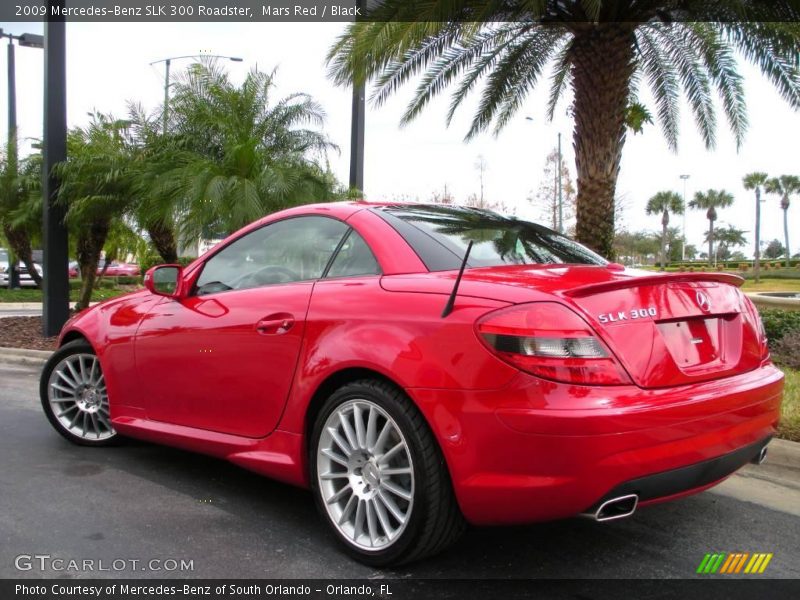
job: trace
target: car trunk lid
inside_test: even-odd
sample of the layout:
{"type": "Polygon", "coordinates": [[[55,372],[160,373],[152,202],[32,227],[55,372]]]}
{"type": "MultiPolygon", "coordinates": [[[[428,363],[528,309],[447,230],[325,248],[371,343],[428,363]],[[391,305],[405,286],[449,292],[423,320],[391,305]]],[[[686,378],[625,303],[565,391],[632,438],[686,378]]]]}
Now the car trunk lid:
{"type": "Polygon", "coordinates": [[[663,274],[643,277],[637,280],[607,282],[578,287],[564,292],[563,297],[582,311],[609,346],[637,384],[646,388],[666,387],[716,379],[755,369],[762,363],[762,349],[758,323],[744,296],[738,288],[739,278],[722,274],[694,274],[687,276],[663,274]]]}

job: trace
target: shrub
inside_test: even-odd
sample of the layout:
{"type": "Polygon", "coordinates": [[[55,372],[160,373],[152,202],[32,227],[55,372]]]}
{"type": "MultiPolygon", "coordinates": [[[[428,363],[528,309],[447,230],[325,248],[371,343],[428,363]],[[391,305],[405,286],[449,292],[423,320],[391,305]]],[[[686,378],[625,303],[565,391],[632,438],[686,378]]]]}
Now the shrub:
{"type": "Polygon", "coordinates": [[[783,337],[790,333],[795,332],[800,333],[800,311],[795,311],[776,309],[761,309],[760,313],[767,337],[771,347],[778,343],[783,337]]]}
{"type": "Polygon", "coordinates": [[[749,263],[740,263],[738,267],[741,272],[745,272],[749,270],[750,266],[749,263]]]}
{"type": "Polygon", "coordinates": [[[800,329],[787,332],[779,341],[775,343],[771,349],[772,358],[778,364],[784,367],[795,369],[800,369],[800,329]]]}

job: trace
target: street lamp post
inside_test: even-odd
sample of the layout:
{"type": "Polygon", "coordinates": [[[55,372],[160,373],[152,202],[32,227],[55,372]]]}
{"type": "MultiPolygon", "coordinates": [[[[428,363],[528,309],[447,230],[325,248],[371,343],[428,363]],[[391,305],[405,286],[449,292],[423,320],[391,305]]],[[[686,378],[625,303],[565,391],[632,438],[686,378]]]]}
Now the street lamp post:
{"type": "MultiPolygon", "coordinates": [[[[67,125],[66,108],[66,36],[64,16],[55,16],[44,21],[44,111],[42,176],[43,180],[43,313],[42,324],[44,337],[50,337],[58,334],[69,316],[68,243],[67,229],[64,221],[66,210],[57,200],[60,182],[54,173],[53,166],[66,160],[67,125]]],[[[48,14],[53,14],[53,7],[64,7],[64,0],[48,0],[48,14]]]]}
{"type": "MultiPolygon", "coordinates": [[[[28,33],[17,36],[6,33],[0,28],[0,38],[4,37],[8,38],[7,53],[8,108],[8,150],[9,154],[13,152],[15,157],[17,156],[17,131],[15,57],[14,40],[18,42],[20,46],[27,47],[43,48],[43,36],[28,33]]],[[[9,288],[20,288],[18,264],[18,257],[13,253],[13,249],[9,247],[9,288]]]]}
{"type": "Polygon", "coordinates": [[[683,181],[683,224],[682,247],[682,262],[685,262],[686,258],[687,228],[687,214],[686,191],[687,180],[690,178],[690,174],[683,174],[679,176],[683,181]]]}
{"type": "Polygon", "coordinates": [[[558,231],[562,234],[564,233],[563,220],[563,208],[562,185],[562,158],[561,135],[559,131],[558,136],[558,153],[557,168],[558,180],[557,184],[558,196],[558,231]]]}
{"type": "Polygon", "coordinates": [[[197,55],[188,55],[171,57],[150,62],[150,66],[163,62],[165,63],[164,101],[162,120],[163,133],[167,133],[168,125],[169,104],[170,72],[172,61],[193,58],[193,59],[208,58],[226,59],[232,62],[241,62],[244,60],[240,57],[220,55],[199,54],[197,55]]]}
{"type": "MultiPolygon", "coordinates": [[[[349,190],[357,190],[362,197],[364,193],[364,155],[365,133],[365,114],[366,110],[365,97],[365,84],[353,85],[351,117],[351,147],[349,181],[349,190]]],[[[357,0],[357,7],[362,13],[366,12],[366,0],[357,0]]]]}

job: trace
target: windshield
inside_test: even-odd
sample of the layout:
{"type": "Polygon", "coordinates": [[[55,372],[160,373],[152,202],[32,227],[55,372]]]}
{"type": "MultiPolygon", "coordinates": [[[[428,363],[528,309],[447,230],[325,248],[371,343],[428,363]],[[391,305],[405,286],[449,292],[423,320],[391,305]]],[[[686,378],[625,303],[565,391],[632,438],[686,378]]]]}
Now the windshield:
{"type": "Polygon", "coordinates": [[[608,262],[587,248],[552,230],[537,224],[483,210],[462,207],[421,205],[417,206],[387,206],[376,211],[398,231],[414,249],[429,269],[433,271],[459,268],[468,244],[472,241],[473,245],[468,262],[470,267],[530,264],[575,264],[604,265],[608,262]]]}

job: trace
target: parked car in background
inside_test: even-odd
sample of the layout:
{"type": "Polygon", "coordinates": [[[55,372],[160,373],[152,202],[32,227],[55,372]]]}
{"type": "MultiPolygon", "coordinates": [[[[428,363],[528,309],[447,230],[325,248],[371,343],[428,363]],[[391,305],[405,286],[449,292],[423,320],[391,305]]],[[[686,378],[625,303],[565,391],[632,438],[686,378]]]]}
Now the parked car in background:
{"type": "MultiPolygon", "coordinates": [[[[0,248],[0,286],[8,287],[10,282],[10,273],[9,256],[7,250],[0,248]]],[[[35,281],[33,280],[24,264],[18,263],[19,278],[21,287],[36,287],[35,281]]],[[[34,266],[39,276],[43,276],[42,266],[34,262],[34,266]]]]}
{"type": "MultiPolygon", "coordinates": [[[[113,261],[107,268],[105,274],[108,276],[120,277],[127,276],[134,277],[140,275],[140,269],[138,265],[130,263],[126,263],[113,261]]],[[[98,274],[102,273],[102,263],[98,269],[98,274]]]]}
{"type": "MultiPolygon", "coordinates": [[[[105,276],[116,277],[120,277],[129,276],[133,277],[141,275],[139,266],[135,264],[113,261],[106,267],[105,276]]],[[[79,277],[79,264],[75,261],[71,261],[69,265],[69,276],[73,278],[79,277]]],[[[99,275],[103,272],[105,261],[101,260],[98,264],[96,274],[99,275]]]]}

